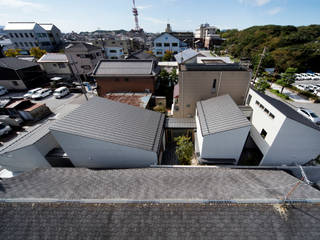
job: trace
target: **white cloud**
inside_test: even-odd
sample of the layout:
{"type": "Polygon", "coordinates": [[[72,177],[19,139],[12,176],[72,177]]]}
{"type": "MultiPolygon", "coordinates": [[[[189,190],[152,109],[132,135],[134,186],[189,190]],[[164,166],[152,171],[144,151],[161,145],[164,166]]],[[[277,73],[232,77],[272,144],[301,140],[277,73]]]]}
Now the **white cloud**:
{"type": "Polygon", "coordinates": [[[152,5],[146,5],[142,6],[137,6],[137,10],[138,9],[142,10],[147,9],[152,7],[152,5]]]}
{"type": "Polygon", "coordinates": [[[258,6],[262,6],[270,2],[272,0],[237,0],[241,3],[246,4],[250,4],[258,6]]]}
{"type": "Polygon", "coordinates": [[[282,9],[280,7],[276,7],[272,9],[271,9],[268,11],[266,12],[270,15],[275,15],[279,13],[282,9]]]}
{"type": "Polygon", "coordinates": [[[167,24],[167,21],[161,19],[150,17],[142,17],[142,21],[143,20],[156,24],[167,24]]]}
{"type": "Polygon", "coordinates": [[[45,10],[45,6],[41,4],[31,2],[22,0],[0,0],[0,6],[2,7],[13,8],[17,9],[17,8],[21,9],[28,8],[40,10],[45,10]]]}

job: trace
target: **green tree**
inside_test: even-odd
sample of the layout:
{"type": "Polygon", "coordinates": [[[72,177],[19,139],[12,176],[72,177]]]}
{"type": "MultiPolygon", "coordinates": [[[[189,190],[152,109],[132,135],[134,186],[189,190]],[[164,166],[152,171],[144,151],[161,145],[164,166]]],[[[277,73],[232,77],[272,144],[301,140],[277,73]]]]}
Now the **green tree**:
{"type": "Polygon", "coordinates": [[[156,105],[153,109],[154,111],[162,113],[166,113],[166,109],[165,106],[161,105],[156,105]]]}
{"type": "Polygon", "coordinates": [[[180,136],[173,139],[175,140],[177,145],[176,150],[176,154],[178,158],[179,163],[182,165],[191,165],[191,163],[193,152],[193,145],[191,141],[189,140],[192,138],[184,136],[180,136]]]}
{"type": "Polygon", "coordinates": [[[282,86],[280,94],[281,92],[281,95],[285,87],[289,87],[290,86],[294,83],[295,79],[295,77],[294,76],[298,69],[290,67],[285,71],[286,72],[282,74],[281,79],[277,80],[276,83],[282,86]]]}
{"type": "Polygon", "coordinates": [[[20,54],[21,49],[8,49],[8,50],[4,52],[5,56],[10,57],[15,57],[20,54]]]}
{"type": "Polygon", "coordinates": [[[170,78],[171,84],[174,85],[178,83],[178,79],[177,70],[176,68],[173,68],[169,75],[171,76],[169,76],[170,78]]]}
{"type": "Polygon", "coordinates": [[[42,57],[43,55],[47,53],[46,50],[42,50],[38,47],[34,47],[30,49],[30,55],[33,56],[38,59],[42,57]]]}
{"type": "Polygon", "coordinates": [[[173,52],[168,50],[167,49],[162,59],[162,61],[171,61],[173,58],[173,52]]]}
{"type": "Polygon", "coordinates": [[[271,86],[270,85],[267,81],[266,79],[261,77],[255,84],[255,88],[259,91],[264,93],[266,89],[267,89],[271,86]]]}

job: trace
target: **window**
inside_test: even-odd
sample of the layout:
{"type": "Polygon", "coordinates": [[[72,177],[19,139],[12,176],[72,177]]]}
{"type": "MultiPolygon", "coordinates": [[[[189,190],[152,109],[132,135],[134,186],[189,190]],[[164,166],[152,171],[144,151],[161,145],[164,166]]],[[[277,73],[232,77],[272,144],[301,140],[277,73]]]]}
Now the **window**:
{"type": "Polygon", "coordinates": [[[162,51],[157,51],[156,54],[158,55],[162,55],[162,51]]]}
{"type": "Polygon", "coordinates": [[[58,67],[61,69],[62,68],[66,68],[65,64],[63,63],[58,63],[58,67]]]}
{"type": "Polygon", "coordinates": [[[14,35],[11,33],[9,34],[11,38],[14,38],[14,35]]]}
{"type": "Polygon", "coordinates": [[[173,54],[177,54],[179,52],[175,51],[174,52],[173,54]]]}
{"type": "Polygon", "coordinates": [[[17,81],[14,81],[12,82],[14,86],[18,86],[19,85],[17,81]]]}
{"type": "Polygon", "coordinates": [[[178,43],[172,43],[172,47],[177,47],[178,45],[178,43]]]}
{"type": "Polygon", "coordinates": [[[29,44],[32,48],[33,47],[33,43],[31,42],[29,42],[29,44]]]}
{"type": "Polygon", "coordinates": [[[252,97],[252,96],[253,95],[249,94],[247,100],[247,102],[246,102],[248,106],[250,104],[252,97]]]}
{"type": "Polygon", "coordinates": [[[24,46],[22,42],[19,43],[22,48],[24,46]]]}
{"type": "Polygon", "coordinates": [[[162,43],[156,43],[156,47],[162,47],[162,43]]]}
{"type": "Polygon", "coordinates": [[[261,103],[259,106],[261,109],[264,109],[264,107],[261,103]]]}
{"type": "Polygon", "coordinates": [[[115,44],[115,41],[113,41],[112,44],[115,44]]]}
{"type": "Polygon", "coordinates": [[[212,92],[215,92],[216,90],[216,84],[217,80],[215,79],[214,78],[212,85],[212,92]]]}
{"type": "Polygon", "coordinates": [[[34,35],[31,33],[29,33],[32,38],[34,38],[34,35]]]}
{"type": "Polygon", "coordinates": [[[84,58],[86,58],[85,54],[77,54],[77,57],[84,58]]]}
{"type": "Polygon", "coordinates": [[[115,82],[119,82],[119,79],[117,78],[114,79],[115,82]]]}
{"type": "Polygon", "coordinates": [[[57,64],[53,64],[54,67],[57,67],[57,64]]]}
{"type": "Polygon", "coordinates": [[[28,38],[29,37],[28,33],[25,33],[25,37],[28,38]]]}
{"type": "Polygon", "coordinates": [[[126,83],[127,82],[130,80],[127,78],[124,79],[126,83]]]}
{"type": "Polygon", "coordinates": [[[29,46],[28,43],[29,42],[24,42],[24,44],[27,48],[29,46]]]}
{"type": "Polygon", "coordinates": [[[263,139],[265,139],[267,135],[267,133],[263,128],[260,134],[261,135],[263,139]]]}
{"type": "Polygon", "coordinates": [[[98,52],[95,54],[98,56],[102,55],[98,52]]]}
{"type": "Polygon", "coordinates": [[[269,113],[269,116],[273,119],[276,117],[271,113],[269,113]]]}
{"type": "Polygon", "coordinates": [[[90,70],[91,69],[90,65],[84,65],[80,67],[84,69],[86,70],[90,70]]]}
{"type": "Polygon", "coordinates": [[[21,33],[19,33],[20,37],[23,38],[23,34],[21,33]]]}
{"type": "Polygon", "coordinates": [[[260,105],[260,102],[258,101],[255,102],[256,105],[260,105]]]}
{"type": "Polygon", "coordinates": [[[14,43],[16,47],[18,47],[18,43],[16,42],[14,43]]]}
{"type": "Polygon", "coordinates": [[[264,111],[265,113],[269,114],[269,110],[265,108],[264,111]]]}
{"type": "Polygon", "coordinates": [[[40,45],[36,42],[35,45],[38,46],[40,45]]]}
{"type": "Polygon", "coordinates": [[[186,107],[190,108],[190,104],[186,104],[186,107]]]}
{"type": "Polygon", "coordinates": [[[19,36],[16,32],[15,34],[16,38],[19,38],[19,36]]]}
{"type": "Polygon", "coordinates": [[[164,43],[164,47],[170,47],[170,43],[164,43]]]}
{"type": "Polygon", "coordinates": [[[117,51],[113,49],[114,50],[110,50],[110,53],[116,53],[117,51]]]}

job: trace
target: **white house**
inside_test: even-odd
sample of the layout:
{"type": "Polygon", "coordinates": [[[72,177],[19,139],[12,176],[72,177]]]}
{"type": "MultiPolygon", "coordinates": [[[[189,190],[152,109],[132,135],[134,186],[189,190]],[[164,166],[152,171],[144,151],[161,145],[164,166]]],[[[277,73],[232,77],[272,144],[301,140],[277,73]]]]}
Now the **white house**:
{"type": "Polygon", "coordinates": [[[57,49],[60,47],[63,42],[62,38],[62,34],[59,28],[57,28],[54,24],[50,23],[40,23],[39,25],[46,30],[47,33],[51,42],[52,46],[57,49]]]}
{"type": "Polygon", "coordinates": [[[67,57],[65,54],[59,53],[48,53],[44,55],[43,55],[37,62],[41,65],[42,69],[47,73],[49,77],[56,77],[54,76],[63,77],[69,79],[72,75],[72,71],[67,57]]]}
{"type": "Polygon", "coordinates": [[[200,163],[213,164],[237,164],[250,130],[251,124],[229,95],[218,96],[207,100],[197,102],[196,115],[196,125],[197,127],[195,147],[197,156],[200,163]]]}
{"type": "Polygon", "coordinates": [[[174,55],[175,58],[179,65],[180,64],[193,64],[197,63],[197,57],[205,57],[204,55],[199,52],[194,50],[190,48],[188,48],[174,55]]]}
{"type": "Polygon", "coordinates": [[[53,48],[49,37],[46,30],[38,24],[34,22],[10,22],[5,26],[4,30],[16,48],[24,50],[29,50],[34,47],[39,47],[48,51],[51,51],[53,48]]]}
{"type": "Polygon", "coordinates": [[[316,125],[301,115],[295,110],[283,102],[268,96],[253,89],[250,88],[247,99],[247,103],[253,110],[251,121],[253,126],[250,132],[251,136],[263,155],[260,165],[287,165],[304,164],[320,155],[320,127],[316,125]]]}
{"type": "Polygon", "coordinates": [[[107,59],[123,59],[124,57],[124,51],[122,47],[118,47],[108,46],[104,48],[105,52],[105,55],[107,59]]]}
{"type": "Polygon", "coordinates": [[[50,128],[52,133],[68,156],[75,167],[100,168],[123,168],[146,167],[160,163],[165,144],[164,127],[164,120],[165,116],[163,114],[122,103],[98,97],[93,97],[88,101],[62,119],[53,124],[50,128]]]}
{"type": "Polygon", "coordinates": [[[176,54],[186,49],[186,44],[183,43],[177,38],[168,33],[163,33],[154,40],[154,45],[153,52],[155,56],[159,57],[163,57],[166,51],[171,51],[175,54],[176,54]]]}

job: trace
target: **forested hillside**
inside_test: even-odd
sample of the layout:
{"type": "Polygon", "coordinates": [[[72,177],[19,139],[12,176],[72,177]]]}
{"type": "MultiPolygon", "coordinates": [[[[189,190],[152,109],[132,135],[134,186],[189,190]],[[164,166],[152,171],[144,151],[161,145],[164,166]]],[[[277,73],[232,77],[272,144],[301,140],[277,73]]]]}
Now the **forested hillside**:
{"type": "Polygon", "coordinates": [[[229,30],[223,33],[221,36],[227,39],[222,48],[228,50],[228,53],[237,58],[250,58],[255,68],[265,45],[267,48],[267,54],[263,62],[262,67],[275,67],[278,72],[284,72],[289,67],[296,67],[300,73],[309,70],[320,72],[320,25],[314,25],[297,27],[293,26],[287,26],[267,25],[265,26],[255,26],[241,31],[235,30],[229,30]]]}

